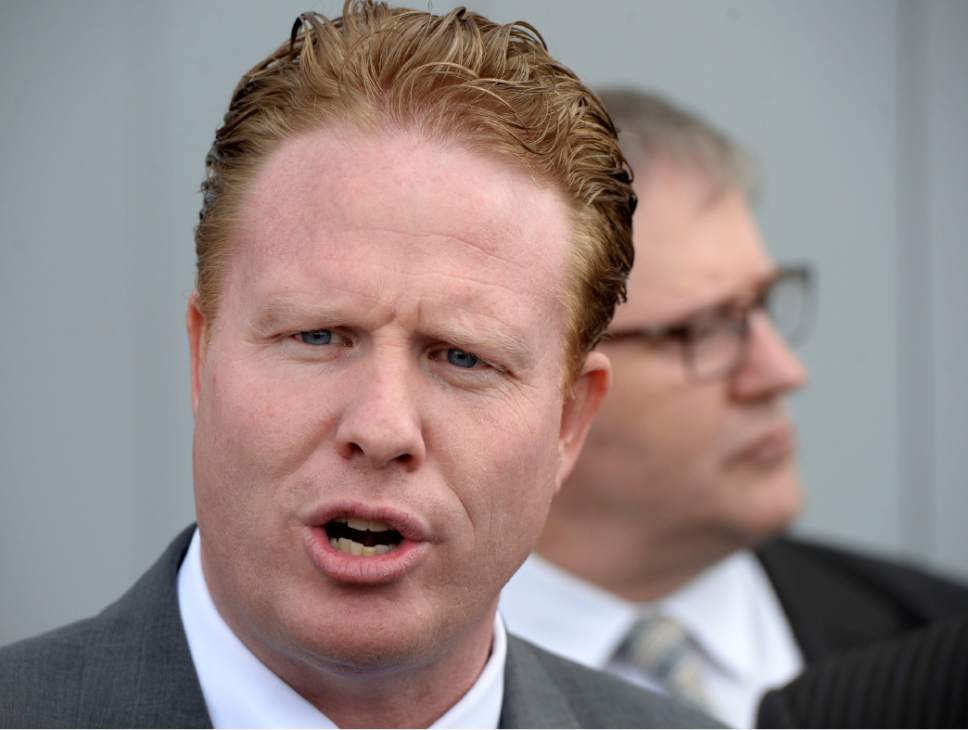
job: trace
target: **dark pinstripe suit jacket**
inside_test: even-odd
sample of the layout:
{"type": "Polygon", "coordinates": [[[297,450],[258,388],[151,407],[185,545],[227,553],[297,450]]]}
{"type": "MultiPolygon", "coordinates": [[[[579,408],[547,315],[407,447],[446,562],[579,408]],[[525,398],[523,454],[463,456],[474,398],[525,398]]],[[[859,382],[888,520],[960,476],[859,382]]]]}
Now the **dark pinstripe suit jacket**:
{"type": "MultiPolygon", "coordinates": [[[[210,721],[180,619],[175,586],[177,571],[189,544],[191,527],[173,542],[156,564],[119,600],[97,616],[32,639],[0,649],[0,727],[211,727],[210,721]]],[[[501,727],[715,727],[716,722],[658,695],[648,693],[613,677],[570,663],[514,637],[509,637],[501,727]]]]}
{"type": "Polygon", "coordinates": [[[853,551],[798,539],[780,538],[761,547],[756,552],[780,601],[807,664],[831,655],[893,638],[906,632],[968,611],[968,587],[918,569],[853,551]]]}
{"type": "Polygon", "coordinates": [[[784,688],[768,693],[760,705],[758,727],[813,728],[861,727],[968,727],[968,614],[917,630],[891,640],[821,660],[784,688]]]}
{"type": "Polygon", "coordinates": [[[768,693],[759,707],[758,727],[901,727],[966,726],[968,722],[968,618],[951,618],[968,613],[968,588],[920,570],[854,552],[796,540],[778,539],[757,551],[793,629],[809,668],[785,688],[768,693]]]}

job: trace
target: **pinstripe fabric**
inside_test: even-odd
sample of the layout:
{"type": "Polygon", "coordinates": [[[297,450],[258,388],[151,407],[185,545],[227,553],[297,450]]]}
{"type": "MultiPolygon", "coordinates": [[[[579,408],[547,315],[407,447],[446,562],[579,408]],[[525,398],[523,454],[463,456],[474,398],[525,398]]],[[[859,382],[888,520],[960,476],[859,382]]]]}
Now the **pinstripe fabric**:
{"type": "Polygon", "coordinates": [[[761,704],[758,719],[759,727],[968,727],[968,615],[911,632],[895,639],[828,658],[817,663],[784,688],[768,693],[761,704]]]}
{"type": "Polygon", "coordinates": [[[914,567],[853,551],[801,540],[782,538],[770,542],[756,550],[777,595],[808,665],[829,655],[887,640],[914,629],[968,612],[968,587],[914,567]]]}

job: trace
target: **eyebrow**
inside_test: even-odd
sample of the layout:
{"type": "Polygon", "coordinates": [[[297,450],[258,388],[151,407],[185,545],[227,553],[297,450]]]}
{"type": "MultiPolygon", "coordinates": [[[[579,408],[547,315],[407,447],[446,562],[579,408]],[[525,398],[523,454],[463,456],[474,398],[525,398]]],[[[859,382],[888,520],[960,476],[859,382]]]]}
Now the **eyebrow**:
{"type": "Polygon", "coordinates": [[[309,320],[322,321],[333,321],[339,319],[337,310],[324,304],[313,304],[309,305],[299,300],[286,296],[277,296],[269,299],[260,306],[249,321],[250,327],[261,334],[268,334],[293,321],[309,320]]]}
{"type": "Polygon", "coordinates": [[[472,325],[456,327],[448,325],[427,328],[426,335],[484,357],[496,357],[507,363],[514,370],[530,369],[534,364],[535,358],[533,348],[528,348],[524,342],[516,336],[489,326],[472,325]],[[484,352],[480,352],[483,347],[484,352]]]}
{"type": "Polygon", "coordinates": [[[692,309],[659,325],[664,328],[685,325],[695,319],[724,309],[739,302],[748,291],[757,294],[773,280],[781,271],[779,267],[774,266],[767,272],[756,279],[750,287],[738,292],[726,295],[707,304],[692,309]]]}
{"type": "MultiPolygon", "coordinates": [[[[477,321],[469,321],[470,317],[456,316],[445,322],[427,322],[418,330],[423,337],[435,339],[476,354],[483,349],[488,356],[500,358],[517,370],[533,367],[535,359],[532,349],[520,338],[498,327],[477,321]]],[[[318,303],[308,304],[290,296],[274,296],[261,305],[249,321],[251,328],[260,335],[267,336],[282,328],[331,323],[335,326],[345,325],[352,328],[355,324],[346,321],[345,315],[336,307],[318,303]]]]}

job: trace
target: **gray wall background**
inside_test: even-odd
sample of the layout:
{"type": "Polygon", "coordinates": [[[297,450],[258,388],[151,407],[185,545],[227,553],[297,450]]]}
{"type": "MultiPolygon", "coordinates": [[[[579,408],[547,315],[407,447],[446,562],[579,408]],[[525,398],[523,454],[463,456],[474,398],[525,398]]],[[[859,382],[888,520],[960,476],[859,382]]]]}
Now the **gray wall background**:
{"type": "MultiPolygon", "coordinates": [[[[192,516],[188,355],[182,322],[193,273],[192,230],[197,214],[203,158],[233,85],[245,70],[285,38],[295,15],[308,6],[337,15],[337,2],[172,2],[7,0],[0,5],[0,624],[0,645],[96,611],[123,591],[192,516]]],[[[798,530],[910,557],[968,578],[968,488],[968,393],[962,384],[968,352],[962,316],[968,309],[968,42],[968,3],[961,0],[746,0],[585,2],[478,0],[471,6],[502,22],[523,17],[536,23],[555,53],[591,83],[630,82],[656,88],[705,113],[749,147],[762,165],[767,186],[759,217],[778,259],[809,259],[819,268],[821,305],[814,335],[802,351],[813,381],[793,403],[803,439],[802,464],[811,502],[798,530]]]]}

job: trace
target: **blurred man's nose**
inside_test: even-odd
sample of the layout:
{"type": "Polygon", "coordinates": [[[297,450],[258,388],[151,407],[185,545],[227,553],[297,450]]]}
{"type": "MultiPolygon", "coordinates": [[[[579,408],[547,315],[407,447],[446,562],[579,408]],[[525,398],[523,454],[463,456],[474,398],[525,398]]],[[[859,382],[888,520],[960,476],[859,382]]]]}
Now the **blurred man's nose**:
{"type": "Polygon", "coordinates": [[[408,471],[416,470],[424,460],[426,451],[423,435],[423,426],[418,405],[414,397],[414,375],[408,362],[378,362],[375,357],[373,362],[358,364],[351,392],[345,393],[346,405],[343,409],[336,431],[337,449],[342,457],[378,469],[399,466],[408,471]]]}
{"type": "Polygon", "coordinates": [[[803,386],[807,378],[806,370],[801,362],[764,312],[756,311],[751,313],[749,339],[745,358],[741,366],[732,379],[731,385],[735,397],[743,399],[754,399],[779,395],[795,390],[803,386]]]}

